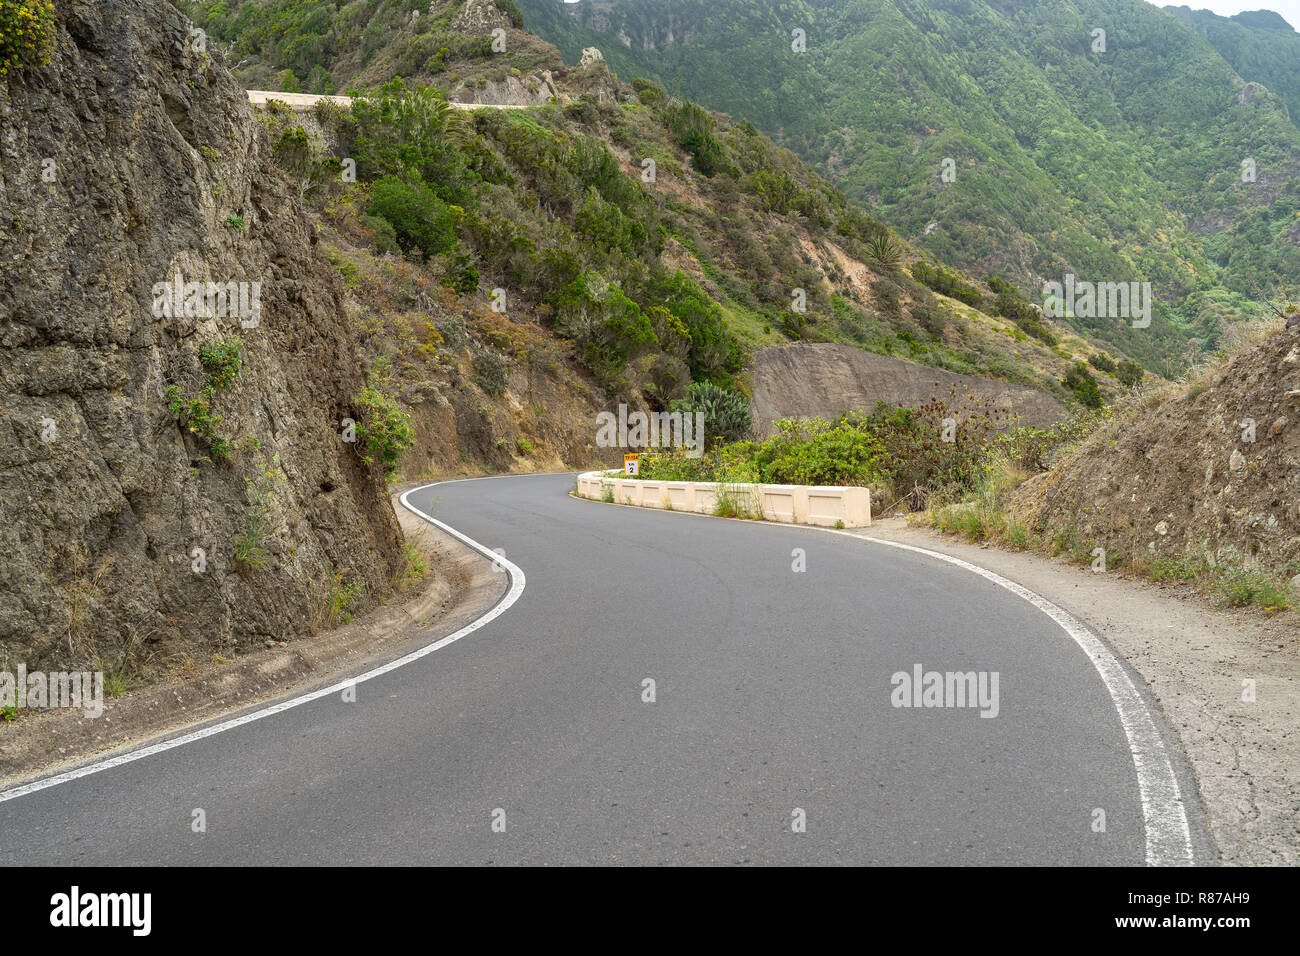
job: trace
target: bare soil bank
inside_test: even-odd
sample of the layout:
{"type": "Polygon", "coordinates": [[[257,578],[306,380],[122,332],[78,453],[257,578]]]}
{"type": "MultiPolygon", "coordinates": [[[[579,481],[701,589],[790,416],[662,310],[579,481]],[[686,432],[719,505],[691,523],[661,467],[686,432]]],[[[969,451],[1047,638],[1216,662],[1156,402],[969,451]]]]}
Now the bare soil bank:
{"type": "Polygon", "coordinates": [[[753,354],[753,417],[761,433],[770,433],[772,420],[789,417],[832,417],[849,410],[870,410],[879,401],[915,408],[934,398],[949,400],[954,392],[978,401],[988,400],[1020,424],[1045,426],[1065,417],[1066,407],[1043,391],[990,379],[962,375],[841,344],[829,343],[803,343],[760,349],[753,354]]]}

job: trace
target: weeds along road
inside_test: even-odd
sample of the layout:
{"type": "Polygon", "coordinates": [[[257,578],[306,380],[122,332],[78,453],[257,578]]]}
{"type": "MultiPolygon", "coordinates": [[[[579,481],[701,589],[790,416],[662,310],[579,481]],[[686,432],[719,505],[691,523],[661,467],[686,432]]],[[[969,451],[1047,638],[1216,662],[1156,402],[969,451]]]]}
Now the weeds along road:
{"type": "MultiPolygon", "coordinates": [[[[451,482],[410,493],[409,501],[523,569],[527,584],[516,602],[490,624],[424,657],[356,686],[355,703],[335,694],[143,759],[0,802],[0,864],[687,864],[1142,864],[1150,851],[1138,768],[1166,754],[1134,756],[1114,701],[1088,655],[1043,611],[979,575],[932,558],[824,532],[614,506],[570,498],[571,476],[552,475],[451,482]],[[980,707],[897,707],[894,674],[919,666],[925,671],[998,674],[996,716],[982,717],[980,707]],[[196,808],[206,815],[207,833],[190,829],[196,808]]],[[[1177,850],[1152,862],[1179,862],[1177,850]]]]}

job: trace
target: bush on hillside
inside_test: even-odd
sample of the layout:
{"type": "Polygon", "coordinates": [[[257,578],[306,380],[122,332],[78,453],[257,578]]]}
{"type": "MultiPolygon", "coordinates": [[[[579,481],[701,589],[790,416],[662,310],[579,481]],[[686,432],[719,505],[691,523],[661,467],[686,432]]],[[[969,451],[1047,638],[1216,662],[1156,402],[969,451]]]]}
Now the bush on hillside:
{"type": "Polygon", "coordinates": [[[1068,371],[1062,382],[1078,402],[1087,408],[1098,409],[1102,407],[1103,402],[1100,390],[1092,374],[1082,362],[1076,362],[1068,371]]]}
{"type": "Polygon", "coordinates": [[[369,213],[385,220],[392,226],[398,244],[404,253],[417,253],[423,260],[449,250],[457,243],[454,231],[455,219],[450,208],[429,189],[420,183],[408,183],[394,176],[386,176],[374,183],[369,213]]]}
{"type": "Polygon", "coordinates": [[[692,414],[704,412],[705,448],[711,448],[721,443],[733,442],[747,437],[752,427],[752,417],[748,404],[743,396],[736,392],[727,390],[707,381],[699,381],[687,386],[685,398],[672,402],[671,411],[692,414]]]}

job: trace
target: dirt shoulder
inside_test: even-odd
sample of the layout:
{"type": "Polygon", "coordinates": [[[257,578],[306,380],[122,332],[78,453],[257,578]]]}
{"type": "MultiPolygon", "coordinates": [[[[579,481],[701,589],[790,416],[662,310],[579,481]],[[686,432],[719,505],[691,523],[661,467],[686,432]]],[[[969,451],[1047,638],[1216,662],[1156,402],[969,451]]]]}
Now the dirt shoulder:
{"type": "Polygon", "coordinates": [[[1217,609],[1188,587],[1163,587],[1023,553],[972,544],[925,529],[909,527],[900,519],[887,519],[857,533],[928,548],[990,569],[1039,593],[1086,623],[1116,651],[1144,680],[1179,740],[1198,783],[1209,827],[1224,865],[1300,865],[1300,633],[1294,613],[1270,618],[1258,611],[1217,609]],[[1255,702],[1242,700],[1246,680],[1254,680],[1255,702]]]}
{"type": "Polygon", "coordinates": [[[184,674],[176,674],[119,697],[106,699],[102,716],[90,719],[79,710],[28,711],[11,723],[0,723],[0,789],[99,760],[242,714],[356,675],[450,634],[487,612],[506,591],[507,576],[492,572],[490,563],[470,547],[401,508],[395,493],[392,500],[404,535],[428,555],[430,572],[422,582],[391,603],[378,607],[352,623],[310,638],[295,640],[224,663],[205,663],[184,674]]]}

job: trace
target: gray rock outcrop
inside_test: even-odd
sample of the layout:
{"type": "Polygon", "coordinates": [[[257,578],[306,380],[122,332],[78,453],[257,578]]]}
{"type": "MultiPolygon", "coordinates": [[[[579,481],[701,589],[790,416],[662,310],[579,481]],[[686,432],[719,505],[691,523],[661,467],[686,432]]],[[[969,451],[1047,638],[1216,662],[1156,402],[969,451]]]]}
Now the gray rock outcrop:
{"type": "Polygon", "coordinates": [[[385,593],[397,559],[399,535],[380,472],[342,438],[341,420],[361,417],[354,400],[365,384],[333,272],[316,251],[314,229],[272,163],[270,147],[237,82],[204,48],[203,39],[168,0],[68,0],[58,5],[59,29],[51,63],[0,78],[0,435],[0,669],[88,665],[105,670],[150,671],[303,634],[339,573],[372,600],[385,593]],[[183,282],[241,283],[249,308],[243,314],[218,300],[172,311],[158,290],[179,276],[183,282]],[[211,424],[170,406],[198,398],[214,374],[199,352],[242,339],[240,370],[210,398],[211,424]],[[250,501],[267,495],[263,519],[250,501]]]}

